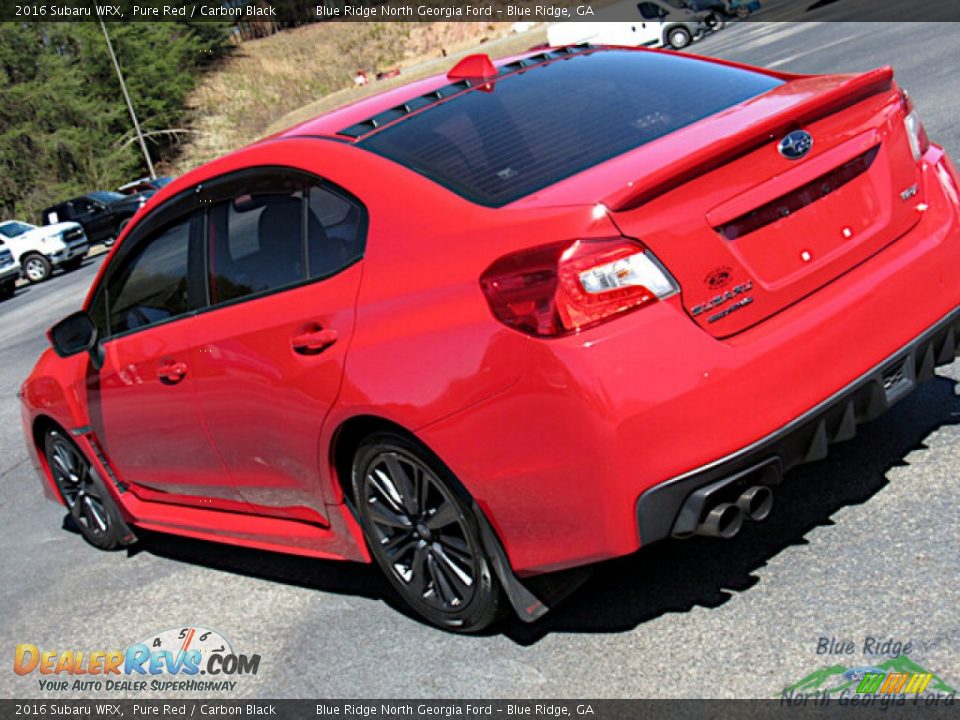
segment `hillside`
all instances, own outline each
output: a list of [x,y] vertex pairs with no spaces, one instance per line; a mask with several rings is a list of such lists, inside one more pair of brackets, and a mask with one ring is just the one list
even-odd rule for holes
[[[494,57],[520,51],[544,40],[543,29],[519,36],[510,33],[510,23],[437,23],[324,23],[311,25],[244,43],[201,81],[188,100],[191,122],[182,151],[165,171],[179,174],[213,158],[362,95],[371,94],[424,75],[440,72],[468,51],[483,43]],[[397,67],[402,71],[399,77],[374,82],[374,73]],[[353,83],[353,75],[362,68],[372,80],[367,86],[358,88]]]

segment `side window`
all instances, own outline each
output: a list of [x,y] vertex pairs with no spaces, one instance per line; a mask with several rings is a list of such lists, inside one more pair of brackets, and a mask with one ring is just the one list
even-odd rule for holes
[[325,277],[333,274],[362,257],[364,247],[365,212],[353,202],[327,188],[314,186],[309,189],[309,203],[307,212],[309,272],[311,278]]
[[659,18],[661,10],[657,6],[649,2],[640,2],[637,7],[642,17],[647,20],[655,20]]
[[[185,219],[169,226],[136,249],[121,271],[108,279],[106,300],[110,335],[150,326],[187,312],[189,308],[188,291],[188,266],[191,220]],[[93,307],[95,318],[98,311]]]
[[85,199],[78,199],[71,202],[72,204],[73,216],[85,214],[89,212],[94,208],[91,202]]
[[211,303],[218,304],[306,280],[305,261],[303,243],[303,193],[298,191],[275,194],[245,194],[215,206],[211,213],[209,238],[210,248],[210,285]]

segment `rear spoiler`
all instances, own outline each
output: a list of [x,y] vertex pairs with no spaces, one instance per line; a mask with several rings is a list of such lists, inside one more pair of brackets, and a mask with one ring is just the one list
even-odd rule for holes
[[892,67],[885,66],[868,72],[851,77],[829,89],[789,105],[780,111],[766,116],[754,123],[745,126],[737,132],[720,138],[681,157],[671,164],[655,167],[622,189],[616,191],[605,198],[602,203],[613,212],[631,210],[699,176],[754,150],[774,138],[800,126],[811,123],[874,95],[887,91],[892,87],[894,73]]

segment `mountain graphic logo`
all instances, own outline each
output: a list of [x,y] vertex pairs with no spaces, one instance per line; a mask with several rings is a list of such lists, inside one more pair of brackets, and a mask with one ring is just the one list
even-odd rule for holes
[[797,682],[784,688],[783,695],[801,694],[835,695],[847,690],[854,694],[897,693],[939,692],[948,694],[958,692],[936,674],[925,669],[906,656],[901,655],[877,664],[849,667],[841,665],[832,665],[813,672]]

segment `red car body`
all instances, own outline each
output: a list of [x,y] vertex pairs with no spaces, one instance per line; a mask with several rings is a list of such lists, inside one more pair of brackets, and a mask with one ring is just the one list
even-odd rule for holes
[[[473,201],[408,167],[362,148],[366,137],[410,121],[405,115],[362,127],[365,121],[464,76],[421,80],[345,107],[202,166],[159,191],[133,221],[99,272],[103,276],[137,226],[171,199],[226,174],[258,167],[292,168],[329,180],[363,201],[368,217],[364,258],[328,279],[183,318],[103,343],[104,366],[96,372],[86,352],[63,358],[47,350],[23,386],[23,423],[47,495],[62,502],[43,453],[42,430],[54,424],[69,432],[103,478],[130,526],[303,555],[370,562],[370,553],[345,493],[351,449],[370,428],[395,427],[415,437],[439,457],[466,488],[498,540],[513,576],[522,578],[620,556],[682,529],[683,508],[695,491],[740,474],[767,473],[771,483],[796,463],[824,456],[827,443],[851,437],[857,424],[882,412],[940,363],[953,361],[960,300],[960,207],[957,171],[941,149],[904,124],[912,108],[886,68],[862,75],[798,76],[685,57],[682,62],[747,71],[777,81],[774,88],[496,207]],[[482,282],[537,247],[638,238],[679,289],[570,331],[507,324]],[[679,58],[665,51],[589,48],[576,56],[543,55],[504,59],[494,75],[479,61],[467,69],[475,81],[439,102],[454,104],[467,94],[496,93],[517,75],[610,53]],[[317,355],[292,353],[290,337],[333,329],[337,341]],[[800,127],[814,139],[803,158],[789,159],[777,150],[779,140]],[[406,112],[428,116],[429,107]]]

